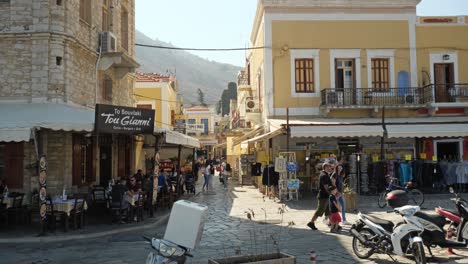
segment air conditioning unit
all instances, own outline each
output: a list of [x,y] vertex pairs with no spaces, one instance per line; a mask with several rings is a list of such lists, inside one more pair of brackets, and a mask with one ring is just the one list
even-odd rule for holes
[[117,39],[115,35],[113,33],[109,32],[101,32],[100,35],[100,40],[101,50],[103,53],[112,52],[116,52],[117,50]]
[[331,92],[327,92],[326,95],[326,101],[327,105],[343,105],[343,92],[337,92],[333,91]]
[[245,102],[246,112],[250,113],[255,112],[259,112],[260,110],[259,103],[257,99],[253,97],[247,97]]
[[420,98],[416,91],[411,91],[409,94],[405,95],[404,102],[404,104],[420,104]]

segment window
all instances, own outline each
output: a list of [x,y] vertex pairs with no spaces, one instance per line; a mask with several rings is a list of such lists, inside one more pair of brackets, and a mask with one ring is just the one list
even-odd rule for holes
[[196,119],[188,119],[188,124],[196,124]]
[[150,104],[137,104],[137,108],[148,109],[152,109],[152,105]]
[[102,94],[102,98],[105,100],[111,101],[112,100],[112,96],[113,82],[111,78],[107,75],[103,75],[105,76],[102,79],[102,84],[101,90]]
[[129,45],[128,41],[129,37],[128,38],[129,30],[129,24],[128,26],[129,21],[128,16],[128,12],[124,9],[122,9],[121,14],[121,47],[126,50],[128,51],[128,45]]
[[91,0],[80,0],[80,10],[79,8],[80,14],[80,19],[85,22],[91,25]]
[[0,178],[5,179],[6,185],[10,188],[23,188],[23,179],[24,175],[23,168],[24,155],[23,150],[23,143],[7,143],[5,144],[0,144]]
[[96,168],[95,164],[93,145],[94,147],[94,141],[92,137],[86,137],[81,134],[73,134],[72,139],[72,185],[76,186],[80,186],[85,184],[94,182],[96,179],[95,175]]
[[208,119],[201,118],[203,119],[199,120],[202,122],[200,123],[204,125],[204,130],[203,135],[207,135],[209,134],[209,130]]
[[372,82],[372,87],[374,91],[386,91],[390,88],[389,75],[389,59],[387,58],[381,59],[383,58],[373,58],[371,60]]
[[105,32],[110,31],[111,20],[110,15],[110,0],[105,0],[103,1],[102,12],[102,31]]
[[315,93],[314,80],[314,59],[306,59],[300,58],[302,59],[295,59],[295,89],[296,93]]

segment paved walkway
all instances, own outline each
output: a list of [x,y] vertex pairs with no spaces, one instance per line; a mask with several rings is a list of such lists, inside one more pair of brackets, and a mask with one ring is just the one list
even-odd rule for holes
[[[306,225],[314,211],[316,202],[312,195],[301,200],[286,203],[284,215],[278,213],[279,208],[283,208],[283,204],[269,199],[263,199],[263,195],[252,187],[235,187],[231,185],[228,191],[223,189],[216,176],[214,181],[215,193],[198,193],[192,200],[209,206],[209,213],[200,247],[193,251],[194,257],[190,263],[201,263],[206,264],[208,259],[241,254],[270,252],[278,250],[297,256],[297,263],[310,263],[308,251],[314,248],[318,254],[318,263],[393,263],[387,255],[375,255],[368,261],[359,260],[354,255],[351,248],[352,239],[345,230],[342,234],[331,234],[319,218],[317,225],[319,232],[308,229]],[[78,239],[58,241],[54,240],[49,241],[39,240],[34,243],[0,243],[0,263],[24,264],[29,263],[77,263],[81,264],[102,263],[126,263],[130,264],[144,263],[146,256],[152,249],[140,236],[164,236],[165,220],[147,219],[151,223],[139,226],[135,224],[123,225],[116,229],[117,225],[111,226],[115,229],[84,234]],[[389,219],[398,220],[398,216],[392,213],[388,214],[376,206],[376,197],[360,197],[359,208],[370,213]],[[433,250],[438,257],[431,263],[468,263],[468,250],[458,251],[461,255],[448,257],[445,250]],[[450,204],[449,195],[429,196],[426,207],[430,208],[442,202],[444,207]],[[411,263],[411,259],[397,258],[398,263]],[[348,214],[349,221],[355,221],[356,214]],[[250,221],[247,217],[247,210],[255,215]],[[114,233],[104,233],[110,230]]]
[[[194,251],[193,263],[207,263],[208,258],[228,256],[239,254],[263,253],[279,250],[297,257],[297,263],[309,263],[309,252],[312,248],[317,251],[319,262],[326,263],[355,263],[359,262],[374,263],[393,263],[387,255],[373,255],[369,261],[363,261],[356,258],[352,250],[352,238],[346,230],[339,234],[330,233],[328,228],[320,220],[316,223],[319,231],[312,231],[306,225],[314,212],[316,201],[314,197],[305,197],[301,200],[288,202],[284,204],[264,197],[255,187],[231,187],[229,191],[223,190],[215,177],[216,195],[203,194],[197,197],[195,201],[209,206],[209,216],[205,225],[205,230],[200,247]],[[377,207],[375,195],[367,197],[359,197],[359,208],[380,217],[397,221],[400,217]],[[433,250],[434,254],[439,257],[431,261],[438,263],[468,263],[468,250],[460,251],[461,256],[447,256],[446,250]],[[425,205],[429,208],[433,208],[440,203],[444,206],[450,206],[449,195],[428,196]],[[348,214],[348,221],[352,222],[356,221],[356,214]],[[399,257],[395,259],[400,263],[412,263],[407,259]],[[247,212],[253,215],[252,220],[248,219]],[[284,214],[278,213],[284,209]]]

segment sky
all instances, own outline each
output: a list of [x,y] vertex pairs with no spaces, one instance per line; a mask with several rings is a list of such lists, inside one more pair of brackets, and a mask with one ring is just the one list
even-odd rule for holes
[[[250,40],[250,35],[255,14],[257,0],[136,0],[136,29],[151,38],[167,42],[179,47],[188,48],[243,48],[248,47]],[[417,15],[424,16],[468,15],[468,0],[422,0],[417,9]],[[223,51],[221,52],[192,52],[200,57],[219,62],[245,67],[245,51]]]

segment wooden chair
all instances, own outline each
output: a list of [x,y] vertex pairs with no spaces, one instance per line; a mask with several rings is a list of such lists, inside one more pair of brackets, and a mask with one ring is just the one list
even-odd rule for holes
[[135,204],[135,209],[137,220],[137,222],[142,221],[143,221],[144,208],[145,204],[144,194],[141,191],[138,195],[138,199]]
[[19,224],[23,222],[23,207],[22,202],[23,204],[24,193],[14,193],[13,202],[12,206],[11,207],[7,209],[8,219],[8,220],[13,219],[14,219],[14,224]]
[[107,199],[106,190],[101,186],[94,186],[92,190],[91,191],[92,202],[93,206],[107,206]]
[[113,188],[112,190],[110,202],[111,220],[112,223],[115,217],[116,218],[119,224],[125,219],[127,222],[129,219],[129,206],[124,200],[124,193],[121,189]]
[[70,212],[69,221],[72,222],[73,226],[73,229],[77,229],[79,225],[80,229],[82,226],[82,214],[83,210],[84,198],[80,198],[77,196],[75,196],[74,200],[74,204],[73,208]]
[[51,230],[55,232],[56,228],[57,222],[61,222],[63,225],[64,231],[67,232],[68,230],[68,215],[64,212],[59,211],[55,210],[53,201],[50,197],[50,196],[46,198],[46,209],[47,207],[46,214],[46,224],[49,230]]
[[4,198],[3,196],[4,195],[0,196],[0,224],[3,220],[6,225],[8,222],[8,215],[7,211],[6,206],[3,202]]

